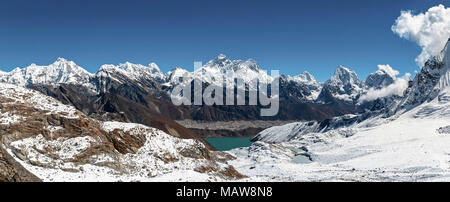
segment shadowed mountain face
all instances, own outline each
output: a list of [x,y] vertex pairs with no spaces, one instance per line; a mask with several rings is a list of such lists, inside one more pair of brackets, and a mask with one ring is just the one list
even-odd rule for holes
[[[73,105],[79,110],[90,116],[100,120],[116,120],[143,124],[160,129],[174,136],[185,138],[201,139],[191,131],[176,123],[172,120],[191,120],[212,122],[219,121],[258,120],[323,120],[346,114],[354,113],[360,110],[373,108],[372,103],[356,106],[356,101],[362,88],[363,84],[352,70],[340,66],[331,79],[323,84],[318,83],[310,73],[306,72],[296,76],[279,76],[280,105],[278,114],[271,117],[260,117],[261,110],[269,106],[208,105],[177,106],[173,104],[169,95],[172,89],[178,85],[190,85],[193,90],[193,82],[199,78],[203,80],[203,90],[210,85],[215,85],[219,77],[225,77],[230,73],[238,76],[248,82],[254,79],[268,83],[274,79],[261,69],[254,60],[238,60],[232,61],[223,55],[219,55],[197,71],[191,73],[178,67],[164,75],[154,63],[146,66],[129,63],[117,65],[103,65],[96,74],[91,74],[85,71],[73,62],[62,59],[58,59],[55,63],[48,66],[32,66],[0,75],[0,81],[32,88],[57,99],[63,103]],[[375,85],[382,85],[392,83],[387,81],[377,83],[379,79],[369,82]],[[246,102],[248,103],[249,90],[255,90],[246,85]],[[52,73],[46,76],[41,73],[45,70]],[[186,82],[179,77],[187,78]],[[246,133],[242,136],[254,135]]]
[[[173,120],[190,119],[204,121],[259,120],[321,120],[356,111],[353,103],[340,100],[338,96],[354,96],[353,87],[360,82],[353,71],[342,67],[338,68],[335,75],[322,91],[322,85],[317,82],[312,75],[306,72],[296,76],[280,76],[280,111],[275,117],[260,117],[261,108],[268,108],[268,106],[176,106],[172,104],[169,94],[175,85],[192,85],[193,79],[203,78],[203,90],[209,85],[215,85],[220,77],[236,76],[243,79],[247,83],[255,79],[265,83],[271,82],[274,78],[261,69],[255,60],[231,60],[224,55],[220,55],[194,72],[189,72],[180,68],[176,68],[164,75],[154,63],[147,66],[137,64],[127,63],[117,65],[103,65],[96,74],[89,73],[71,61],[60,58],[53,64],[46,66],[33,65],[22,69],[18,68],[11,72],[0,75],[0,81],[26,87],[31,87],[45,94],[56,98],[64,103],[69,103],[88,114],[97,114],[104,112],[115,113],[119,116],[132,108],[120,104],[130,102],[137,103],[142,112],[148,113],[152,116],[157,116]],[[146,116],[130,114],[127,118],[134,121],[144,122]],[[346,88],[346,92],[334,92],[333,89],[339,89],[341,84]],[[117,111],[117,106],[121,106],[121,111]],[[321,103],[316,102],[318,95]],[[187,81],[180,81],[181,76]]]
[[150,97],[148,94],[144,95],[140,93],[130,93],[131,91],[121,91],[128,92],[126,96],[136,97],[140,98],[141,104],[119,94],[102,93],[98,95],[90,94],[84,87],[67,84],[63,84],[58,86],[40,85],[31,86],[32,88],[59,100],[64,104],[69,104],[74,106],[79,110],[92,117],[104,121],[115,121],[139,123],[159,129],[173,136],[188,139],[197,139],[207,145],[209,149],[213,149],[208,143],[190,130],[171,120],[178,118],[183,116],[183,110],[177,108],[166,101]]

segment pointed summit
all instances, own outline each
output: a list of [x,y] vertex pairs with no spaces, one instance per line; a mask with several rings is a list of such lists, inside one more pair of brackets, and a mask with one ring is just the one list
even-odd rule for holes
[[227,56],[223,54],[219,54],[217,57],[218,60],[223,60],[227,58]]
[[343,84],[344,85],[353,85],[360,86],[361,81],[359,79],[356,73],[352,70],[341,65],[339,65],[334,74],[333,77],[331,77],[329,81],[334,82],[339,82]]
[[287,78],[289,81],[293,81],[298,83],[313,84],[318,84],[318,83],[313,75],[306,71],[304,71],[304,72],[296,76],[290,77],[292,76],[288,76]]
[[[49,65],[52,66],[57,67],[62,65],[63,67],[64,65],[65,64],[71,64],[71,66],[76,66],[76,64],[72,61],[68,61],[67,59],[60,57],[59,57],[51,64]],[[40,65],[32,64],[29,66],[38,66]]]
[[339,65],[336,69],[334,73],[334,75],[337,75],[350,74],[354,73],[354,71],[348,68],[341,65]]
[[388,65],[378,65],[378,69],[377,71],[370,74],[364,81],[364,83],[367,88],[371,88],[380,89],[384,87],[388,86],[394,83],[396,76],[400,73]]
[[232,61],[223,54],[219,54],[215,59],[209,61],[205,66],[207,66],[213,68],[222,68],[229,65]]
[[[172,68],[169,72],[173,72],[181,70],[183,70],[185,69],[183,69],[180,67],[174,67],[176,68]],[[187,70],[185,70],[185,71],[186,71]]]
[[69,60],[64,59],[66,58],[58,57],[56,61],[54,62],[66,62]]
[[316,82],[316,80],[314,76],[307,71],[305,71],[299,75],[298,76],[304,80],[308,82]]
[[356,73],[352,70],[341,65],[335,70],[334,75],[328,80],[324,84],[323,89],[321,93],[318,98],[318,101],[326,103],[333,102],[333,100],[341,100],[345,101],[350,102],[354,101],[357,97],[362,87],[362,83],[359,79]]

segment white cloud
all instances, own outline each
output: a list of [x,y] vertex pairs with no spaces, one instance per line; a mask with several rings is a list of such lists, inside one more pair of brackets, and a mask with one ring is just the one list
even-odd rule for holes
[[416,59],[417,64],[421,67],[430,57],[438,55],[445,45],[450,35],[450,8],[446,8],[442,5],[432,7],[426,12],[415,15],[412,11],[402,11],[400,16],[397,18],[395,23],[392,27],[392,31],[401,37],[415,42],[422,48],[422,52]]
[[400,74],[399,73],[398,71],[393,69],[389,64],[385,64],[387,65],[378,65],[378,67],[379,71],[383,71],[385,72],[392,77],[395,77]]
[[402,96],[405,90],[407,89],[411,74],[407,73],[403,76],[399,78],[395,77],[400,74],[399,73],[398,71],[393,69],[390,65],[378,65],[378,71],[384,71],[394,79],[394,83],[381,89],[370,88],[359,98],[358,102],[361,103],[376,100],[376,99],[390,96],[395,95]]

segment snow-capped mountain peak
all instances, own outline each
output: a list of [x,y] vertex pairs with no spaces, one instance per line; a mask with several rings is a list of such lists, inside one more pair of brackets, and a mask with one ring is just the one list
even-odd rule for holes
[[371,88],[380,89],[390,85],[394,83],[396,78],[396,77],[399,73],[398,71],[394,70],[388,65],[378,65],[378,69],[377,71],[372,73],[365,79],[364,83],[367,88]]
[[[165,76],[165,80],[168,86],[169,85],[177,85],[181,83],[182,82],[190,81],[192,78],[192,73],[186,70],[179,67],[176,67],[169,71]],[[181,79],[182,77],[183,79],[183,80]]]
[[256,61],[252,59],[244,60],[231,60],[226,56],[223,54],[219,54],[215,59],[211,60],[206,64],[202,67],[204,68],[217,69],[223,71],[232,71],[247,70],[245,69],[251,70],[256,72],[261,71],[261,70]]
[[401,102],[399,106],[400,109],[409,106],[413,106],[424,102],[428,100],[431,100],[437,97],[441,91],[446,91],[450,85],[450,52],[448,49],[450,43],[450,39],[443,49],[440,54],[427,61],[421,71],[415,76],[410,88],[408,90],[408,94]]
[[212,68],[221,68],[227,66],[232,62],[228,57],[223,54],[219,54],[215,59],[209,61],[205,66]]
[[332,99],[336,99],[351,102],[357,99],[362,87],[362,83],[359,79],[357,75],[354,71],[350,69],[340,65],[335,71],[334,75],[328,80],[324,84],[323,89],[321,93],[318,98],[318,101],[321,102],[328,103],[332,101]]
[[236,78],[242,79],[244,82],[248,83],[253,80],[257,79],[261,82],[265,82],[266,83],[270,82],[274,79],[265,72],[261,70],[259,66],[256,61],[252,59],[244,60],[231,60],[221,53],[219,56],[214,59],[210,61],[199,69],[194,72],[196,78],[202,78],[203,81],[212,84],[220,81],[220,77],[228,78],[232,80]]
[[156,63],[153,62],[148,65],[152,72],[155,73],[162,73],[159,67]]
[[21,86],[29,86],[35,84],[56,84],[60,83],[77,84],[84,85],[89,83],[90,79],[93,75],[72,61],[69,61],[63,58],[58,58],[55,62],[47,66],[40,66],[33,63],[29,66],[25,68],[16,68],[8,73],[0,74],[0,81],[15,84]]
[[[309,72],[306,71],[296,76],[286,76],[282,75],[281,78],[281,88],[286,88],[287,90],[285,93],[291,97],[299,97],[299,98],[314,102],[318,97],[322,89],[322,85],[315,80],[314,76],[309,73]],[[288,82],[284,82],[284,80],[286,81]],[[302,95],[300,96],[297,95]]]
[[222,54],[219,54],[217,57],[217,59],[222,60],[227,58],[226,55]]
[[147,66],[142,65],[140,64],[136,64],[128,62],[127,62],[117,65],[115,65],[110,64],[102,65],[97,73],[97,75],[102,75],[102,76],[114,74],[120,74],[135,80],[142,78],[150,77],[155,79],[158,80],[163,80],[164,76],[160,69],[159,68],[155,63],[151,63]]
[[361,81],[359,79],[356,73],[352,70],[341,65],[335,70],[335,72],[333,76],[329,81],[332,82],[340,82],[344,85],[357,85],[359,86]]
[[68,60],[64,58],[60,57],[58,57],[56,61],[55,62],[55,63],[60,62],[68,62]]
[[304,72],[296,76],[289,76],[286,78],[290,81],[299,82],[297,83],[314,84],[318,84],[318,83],[313,75],[306,71],[304,71]]

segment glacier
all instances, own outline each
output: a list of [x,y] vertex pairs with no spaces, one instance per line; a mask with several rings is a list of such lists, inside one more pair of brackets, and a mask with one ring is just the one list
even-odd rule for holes
[[450,39],[441,54],[429,60],[422,69],[415,77],[406,91],[404,96],[394,97],[390,103],[380,110],[361,114],[348,115],[321,122],[301,122],[270,128],[261,132],[254,138],[256,142],[250,147],[232,150],[228,152],[237,158],[230,163],[240,172],[248,176],[256,177],[270,181],[446,181],[450,180],[450,138],[448,131],[450,124],[450,100],[449,73],[450,67],[448,46]]

